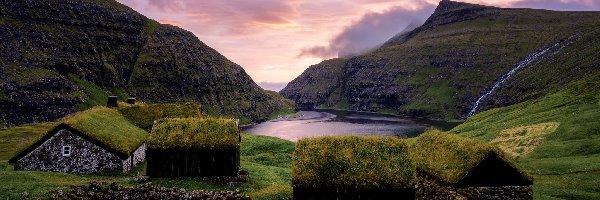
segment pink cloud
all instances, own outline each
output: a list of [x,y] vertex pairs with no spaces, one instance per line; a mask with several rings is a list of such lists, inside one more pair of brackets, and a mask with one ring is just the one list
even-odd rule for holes
[[222,28],[214,30],[221,31],[219,34],[245,34],[250,33],[253,29],[274,26],[279,26],[294,25],[293,19],[299,15],[295,8],[298,1],[260,0],[251,1],[241,0],[229,0],[225,1],[217,0],[193,1],[174,0],[148,0],[148,7],[157,11],[169,14],[175,14],[185,17],[187,21],[220,24]]
[[176,26],[180,26],[181,24],[182,23],[176,20],[164,19],[162,19],[158,21],[159,23],[164,24],[168,24]]
[[[388,39],[402,30],[413,21],[418,21],[411,14],[426,19],[427,15],[424,9],[429,5],[435,6],[440,0],[251,0],[116,0],[143,14],[162,23],[175,25],[191,31],[198,36],[201,40],[244,68],[256,82],[287,82],[299,75],[310,65],[320,62],[323,57],[335,57],[344,51],[350,54],[367,50]],[[458,0],[466,2],[505,7],[527,7],[560,10],[600,10],[600,0]],[[304,51],[303,57],[297,56]]]

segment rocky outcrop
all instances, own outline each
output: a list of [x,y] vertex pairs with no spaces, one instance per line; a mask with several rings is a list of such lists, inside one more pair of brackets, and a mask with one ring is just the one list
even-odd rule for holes
[[[316,65],[310,66],[303,74],[292,81],[279,93],[284,96],[294,100],[299,107],[305,109],[309,109],[327,102],[328,98],[336,98],[334,93],[334,91],[339,89],[342,85],[344,76],[342,67],[345,63],[344,59],[339,58],[324,61]],[[335,99],[333,103],[340,101],[339,99]],[[337,98],[341,97],[338,90]]]
[[75,112],[80,104],[105,101],[97,97],[118,91],[147,102],[187,102],[194,101],[202,103],[216,113],[244,117],[257,121],[264,120],[272,112],[278,109],[279,102],[255,84],[243,69],[203,43],[190,32],[173,26],[160,24],[113,0],[0,0],[0,103],[0,119],[3,124],[18,124],[30,122],[54,120],[67,114]]
[[[594,47],[600,45],[599,39],[600,12],[564,12],[528,9],[507,9],[448,1],[442,1],[432,16],[421,26],[409,32],[395,36],[374,52],[346,59],[337,69],[343,75],[333,80],[340,80],[333,85],[328,77],[315,72],[331,70],[321,64],[312,66],[284,89],[281,94],[303,105],[340,108],[365,111],[382,111],[421,117],[451,119],[465,118],[474,102],[504,74],[533,52],[577,34],[578,38],[559,53],[551,55],[515,73],[488,101],[484,102],[481,111],[491,108],[504,106],[533,99],[542,96],[553,88],[591,73],[598,73],[592,68],[600,63],[594,55]],[[327,102],[332,99],[337,99],[337,103]]]

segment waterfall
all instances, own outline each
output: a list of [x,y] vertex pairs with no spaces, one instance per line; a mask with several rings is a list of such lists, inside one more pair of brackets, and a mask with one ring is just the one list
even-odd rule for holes
[[[499,80],[495,82],[493,86],[482,95],[474,102],[470,111],[466,117],[469,117],[475,114],[482,101],[484,100],[497,90],[497,88],[509,79],[514,73],[520,69],[529,65],[540,58],[543,60],[555,55],[567,46],[572,43],[568,43],[563,45],[557,48],[561,43],[564,43],[572,39],[578,35],[572,35],[566,39],[562,40],[555,44],[541,49],[536,51],[528,56],[523,60],[518,63],[518,64],[505,74],[501,76]],[[554,51],[548,52],[552,49],[556,49]]]

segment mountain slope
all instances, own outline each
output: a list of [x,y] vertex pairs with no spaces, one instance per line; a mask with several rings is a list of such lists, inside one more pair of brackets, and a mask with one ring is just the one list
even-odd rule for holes
[[[279,93],[305,107],[322,106],[335,91],[340,90],[342,95],[341,101],[348,101],[337,105],[344,105],[353,110],[377,111],[432,118],[455,119],[465,118],[478,98],[490,90],[501,77],[528,58],[531,54],[549,47],[553,48],[518,70],[489,96],[481,102],[477,112],[491,108],[504,106],[544,96],[556,86],[568,83],[588,73],[598,73],[598,47],[600,47],[600,12],[564,12],[529,9],[508,9],[447,1],[442,1],[432,16],[420,27],[403,35],[396,36],[374,52],[350,58],[335,71],[339,71],[343,81],[337,89],[310,91],[321,95],[309,102],[298,100],[306,93],[296,88],[309,88],[323,83],[305,81],[306,72],[293,81]],[[313,71],[318,71],[319,65],[315,65]]]
[[105,103],[105,97],[110,94],[116,94],[122,98],[130,96],[149,102],[180,102],[197,101],[203,103],[208,110],[214,113],[236,115],[256,121],[265,119],[271,113],[279,109],[284,103],[277,100],[256,85],[243,69],[200,41],[190,32],[173,26],[160,24],[113,0],[74,0],[70,1],[50,0],[33,1],[18,0],[0,2],[0,124],[19,124],[38,121],[49,121],[92,106]]
[[580,80],[573,81],[540,98],[505,107],[492,109],[470,117],[462,124],[449,131],[462,136],[488,141],[499,146],[516,157],[517,161],[530,173],[534,175],[534,195],[536,199],[600,199],[600,184],[597,180],[600,176],[600,124],[598,120],[600,116],[600,74],[596,73],[582,76]]

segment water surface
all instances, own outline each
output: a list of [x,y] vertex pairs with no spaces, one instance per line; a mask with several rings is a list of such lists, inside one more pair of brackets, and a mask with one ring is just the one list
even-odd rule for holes
[[253,134],[270,136],[292,141],[296,141],[302,138],[337,135],[377,135],[407,137],[416,137],[428,128],[435,128],[443,130],[448,130],[459,124],[440,121],[436,121],[423,119],[414,119],[375,113],[333,110],[320,109],[313,111],[299,111],[303,116],[299,118],[289,119],[279,119],[243,127],[242,132]]

